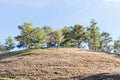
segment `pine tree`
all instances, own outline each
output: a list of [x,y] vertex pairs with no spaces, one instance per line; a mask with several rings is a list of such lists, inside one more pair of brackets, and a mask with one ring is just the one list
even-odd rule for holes
[[44,33],[43,28],[38,27],[36,28],[35,29],[35,33],[33,39],[33,43],[35,47],[36,48],[40,48],[44,42],[45,43],[47,40],[47,36],[45,32]]
[[[111,51],[112,47],[110,44],[112,42],[112,38],[108,32],[103,32],[100,37],[100,50],[106,52],[111,52],[112,50]],[[111,48],[111,49],[110,50],[110,48]]]
[[0,53],[4,52],[3,51],[3,47],[4,47],[1,41],[0,43]]
[[45,26],[44,25],[43,30],[46,34],[47,35],[49,35],[52,31],[52,30],[50,26]]
[[61,45],[65,47],[70,47],[72,44],[71,39],[72,39],[71,35],[72,37],[71,32],[71,31],[70,27],[65,26],[62,30],[63,40],[62,39]]
[[119,39],[115,41],[114,44],[114,53],[119,54],[120,54],[120,39]]
[[35,29],[32,23],[28,22],[27,23],[23,23],[25,24],[21,26],[18,26],[19,30],[21,30],[21,34],[14,38],[18,41],[19,41],[19,45],[18,46],[19,48],[23,47],[27,47],[29,49],[33,48],[32,47],[32,43],[33,45],[32,40],[33,39],[35,32],[34,31]]
[[100,36],[99,29],[96,22],[92,19],[91,24],[91,26],[87,28],[87,36],[88,46],[90,50],[98,50],[98,49],[100,46]]
[[60,45],[62,41],[63,36],[62,35],[62,31],[63,30],[59,29],[55,31],[55,36],[56,34],[55,39],[56,37],[56,42]]
[[72,38],[76,43],[76,45],[78,48],[83,46],[82,45],[81,43],[84,41],[85,37],[85,28],[81,25],[78,24],[73,27],[71,27],[72,29],[71,34],[72,32]]
[[6,44],[5,42],[6,46],[5,47],[7,48],[5,49],[9,51],[15,48],[15,44],[13,39],[10,35],[6,40]]

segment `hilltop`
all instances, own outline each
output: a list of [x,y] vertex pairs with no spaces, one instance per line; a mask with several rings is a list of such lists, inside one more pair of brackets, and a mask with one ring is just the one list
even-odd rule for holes
[[88,51],[76,48],[61,48],[59,49],[45,49],[41,50],[41,49],[36,50],[32,50],[29,52],[23,51],[0,54],[0,77],[1,77],[8,78],[6,77],[13,78],[24,78],[30,80],[119,80],[120,78],[120,60],[119,56],[111,54],[104,54],[106,53]]

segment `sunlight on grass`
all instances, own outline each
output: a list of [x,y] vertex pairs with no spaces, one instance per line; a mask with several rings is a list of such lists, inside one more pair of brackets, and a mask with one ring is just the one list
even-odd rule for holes
[[50,52],[48,53],[53,52],[57,50],[57,48],[48,48],[46,49],[34,49],[29,51],[27,50],[19,51],[17,55],[15,56],[23,56],[28,55],[42,53],[40,54],[44,53],[46,53]]
[[36,49],[29,52],[34,53],[44,53],[53,52],[58,49],[56,48],[48,48],[46,49]]
[[0,78],[0,80],[12,80],[14,79],[6,78]]
[[0,78],[0,80],[27,80],[29,79],[25,79],[20,77],[21,78],[10,79],[12,78]]

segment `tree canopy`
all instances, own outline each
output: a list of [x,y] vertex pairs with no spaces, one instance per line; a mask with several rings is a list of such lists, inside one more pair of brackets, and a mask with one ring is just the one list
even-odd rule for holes
[[[100,29],[97,24],[97,23],[93,18],[90,23],[92,24],[86,27],[82,25],[78,24],[76,24],[72,26],[66,26],[60,29],[54,30],[49,26],[37,27],[36,27],[32,24],[34,23],[28,22],[23,23],[23,25],[19,25],[18,28],[20,31],[20,32],[16,37],[15,35],[15,40],[19,43],[16,46],[19,48],[25,48],[29,50],[31,49],[42,48],[43,44],[46,44],[46,47],[52,47],[56,45],[60,47],[70,47],[85,48],[91,50],[97,51],[101,51],[110,53],[113,52],[119,54],[120,50],[120,41],[119,39],[114,41],[111,36],[108,32],[103,32],[101,33]],[[15,44],[14,39],[10,36],[6,39],[5,44],[1,42],[0,43],[0,52],[10,51],[11,50],[15,48]],[[112,44],[113,43],[115,44]]]

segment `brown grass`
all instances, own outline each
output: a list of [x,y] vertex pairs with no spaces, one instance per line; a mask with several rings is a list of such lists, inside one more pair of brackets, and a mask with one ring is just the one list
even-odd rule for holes
[[[32,54],[23,56],[19,55],[12,55],[13,54],[14,53],[10,53],[8,54],[13,56],[6,57],[8,56],[6,55],[2,55],[2,57],[0,57],[0,77],[7,77],[12,78],[21,77],[30,80],[67,80],[104,80],[102,79],[94,79],[89,76],[100,74],[104,75],[102,74],[106,73],[112,75],[120,74],[120,59],[116,56],[111,54],[107,54],[98,52],[92,52],[79,49],[75,48],[62,48],[60,49],[54,49],[49,51],[43,50],[34,50],[30,52]],[[76,78],[77,75],[77,79],[72,79],[75,78]],[[119,76],[119,79],[115,79],[118,80],[120,79],[120,77]],[[108,79],[111,80],[115,80],[113,79]],[[79,76],[79,79],[78,78]]]

